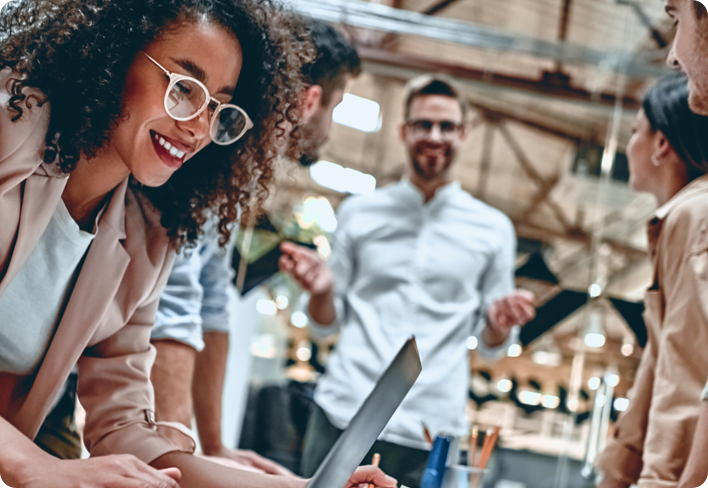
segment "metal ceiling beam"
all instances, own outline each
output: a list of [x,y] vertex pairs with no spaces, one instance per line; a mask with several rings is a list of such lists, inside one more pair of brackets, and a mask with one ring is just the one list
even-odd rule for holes
[[555,124],[532,119],[519,113],[513,113],[496,108],[492,108],[476,101],[470,100],[470,105],[474,108],[485,114],[488,119],[509,120],[521,124],[525,126],[569,141],[577,145],[586,140],[595,140],[597,136],[589,131],[572,131],[567,127],[562,127],[564,121],[560,120]]
[[440,11],[445,9],[459,0],[439,0],[439,1],[427,8],[420,12],[425,15],[434,15]]
[[[567,100],[603,105],[614,107],[616,100],[615,94],[605,93],[593,93],[570,85],[553,83],[552,78],[540,79],[523,78],[493,73],[468,67],[456,65],[429,58],[357,45],[357,51],[364,62],[366,70],[381,75],[401,78],[400,69],[406,69],[417,73],[438,72],[445,73],[457,79],[487,84],[500,88],[512,89]],[[623,97],[623,106],[628,109],[637,109],[641,106],[641,102],[630,95]]]
[[496,123],[489,121],[485,125],[485,129],[482,144],[482,154],[480,162],[479,177],[476,195],[477,193],[479,199],[485,200],[488,186],[489,174],[491,163],[491,159],[494,142],[494,135]]
[[559,28],[559,32],[558,37],[559,41],[563,42],[567,41],[568,26],[570,17],[570,9],[572,0],[563,0],[562,10],[560,19]]
[[652,38],[660,49],[664,49],[668,44],[668,43],[660,31],[656,28],[654,26],[650,18],[644,10],[641,4],[633,0],[618,0],[618,4],[624,5],[628,5],[632,8],[642,24],[649,30]]
[[[569,232],[561,232],[532,224],[512,218],[512,221],[514,225],[518,236],[539,240],[545,243],[552,243],[558,240],[564,240],[576,242],[583,244],[586,249],[590,249],[591,241],[591,236],[583,230],[579,229],[573,229]],[[647,258],[646,250],[634,247],[624,242],[610,239],[603,239],[603,244],[607,244],[611,246],[613,250],[627,255],[633,258]]]
[[[568,28],[570,17],[570,11],[572,0],[563,0],[561,13],[559,23],[558,40],[563,43],[567,42]],[[560,61],[556,61],[556,71],[560,74],[563,70],[563,66]]]
[[[434,15],[450,6],[459,0],[440,0],[429,7],[426,8],[419,13],[430,16]],[[398,34],[389,34],[383,38],[380,44],[380,47],[386,49],[391,49],[392,46],[397,43],[400,38]],[[401,0],[394,0],[393,8],[400,9],[402,8],[401,4]]]
[[547,180],[541,176],[524,152],[519,143],[503,122],[498,125],[499,131],[509,147],[515,155],[518,162],[529,177],[537,186],[540,192],[546,196],[545,203],[550,209],[563,228],[568,232],[572,231],[573,227],[565,215],[563,210],[551,197],[551,191],[555,185],[554,179]]
[[512,52],[574,64],[588,64],[632,76],[658,76],[665,72],[664,68],[659,68],[652,64],[639,53],[632,53],[618,50],[604,51],[588,47],[524,36],[472,23],[433,17],[419,13],[396,9],[383,5],[356,0],[291,0],[294,10],[302,15],[327,21],[399,34],[416,35],[487,50]]

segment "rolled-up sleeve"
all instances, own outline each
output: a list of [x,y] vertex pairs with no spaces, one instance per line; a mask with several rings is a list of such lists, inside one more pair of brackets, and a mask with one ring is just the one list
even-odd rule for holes
[[153,340],[167,339],[181,342],[199,351],[204,348],[202,333],[202,326],[203,322],[201,312],[204,290],[200,282],[201,258],[197,250],[183,250],[176,258],[167,283],[159,301],[155,324],[151,334]]
[[[338,221],[338,226],[331,240],[331,253],[328,264],[333,276],[335,285],[334,296],[334,305],[336,313],[336,318],[334,323],[328,326],[317,323],[308,313],[310,324],[310,333],[314,338],[322,339],[337,333],[341,330],[342,325],[347,319],[347,313],[346,294],[351,284],[355,271],[356,264],[354,250],[350,237],[347,232],[347,227],[352,210],[348,201],[344,201],[341,205],[337,215]],[[306,313],[309,305],[309,294],[304,294],[300,302],[299,308]]]
[[623,412],[615,426],[613,434],[597,461],[598,468],[611,478],[631,485],[636,484],[639,479],[643,466],[642,459],[653,391],[656,361],[656,347],[651,339],[643,353],[639,369],[635,378],[634,385],[628,408]]
[[203,295],[201,311],[202,327],[204,331],[220,332],[229,333],[228,291],[232,284],[234,272],[231,262],[234,247],[230,245],[223,248],[216,249],[204,264],[200,274],[200,281],[203,291]]
[[150,345],[150,333],[158,303],[159,292],[167,279],[166,271],[149,300],[134,313],[128,323],[111,336],[86,350],[78,362],[78,392],[79,398],[86,411],[86,423],[84,431],[84,441],[91,456],[114,454],[132,454],[148,464],[168,452],[181,449],[159,433],[154,422],[154,396],[149,376],[156,350]]
[[481,337],[482,332],[487,325],[487,313],[494,301],[512,293],[515,289],[514,276],[514,271],[516,252],[516,235],[511,223],[505,216],[505,223],[504,228],[499,230],[500,242],[497,250],[480,280],[480,306],[477,312],[473,334],[479,338],[479,354],[488,359],[495,359],[505,354],[509,346],[518,342],[520,327],[516,326],[511,329],[509,337],[501,346],[489,347]]

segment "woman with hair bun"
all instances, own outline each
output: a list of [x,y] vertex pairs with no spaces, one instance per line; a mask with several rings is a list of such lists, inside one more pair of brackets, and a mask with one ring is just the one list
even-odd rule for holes
[[[304,487],[305,480],[237,471],[190,455],[193,445],[175,446],[159,433],[170,426],[155,423],[149,371],[155,354],[148,341],[159,297],[170,270],[176,248],[195,242],[207,220],[217,218],[223,245],[229,240],[229,226],[237,219],[237,203],[247,208],[265,195],[284,120],[296,127],[295,103],[302,86],[299,63],[310,55],[305,43],[289,44],[301,27],[270,0],[14,0],[0,14],[0,392],[0,474],[14,488],[139,487],[219,487]],[[74,365],[78,365],[78,395],[87,413],[84,441],[92,457],[84,460],[59,460],[43,452],[32,441]],[[369,466],[354,474],[349,485],[370,482],[382,487],[394,487],[395,481]]]
[[601,488],[626,487],[636,484],[641,488],[676,487],[686,465],[701,406],[700,397],[708,376],[708,356],[705,346],[708,342],[708,175],[708,117],[697,115],[689,109],[687,80],[682,76],[672,76],[658,82],[648,93],[634,122],[633,133],[627,147],[631,186],[636,190],[652,193],[660,207],[647,224],[650,255],[654,270],[652,283],[645,295],[645,319],[649,337],[634,383],[634,392],[628,408],[620,417],[611,440],[600,458],[599,465],[605,476]]

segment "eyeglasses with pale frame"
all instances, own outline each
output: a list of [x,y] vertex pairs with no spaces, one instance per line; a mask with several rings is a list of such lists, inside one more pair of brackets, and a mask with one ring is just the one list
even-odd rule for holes
[[177,121],[186,121],[196,118],[208,108],[210,109],[210,126],[209,133],[213,142],[220,145],[229,145],[243,137],[245,133],[253,127],[253,123],[245,111],[239,106],[232,104],[225,104],[210,96],[209,91],[203,83],[192,77],[170,72],[144,51],[143,54],[166,74],[169,80],[164,99],[164,107],[168,114]]

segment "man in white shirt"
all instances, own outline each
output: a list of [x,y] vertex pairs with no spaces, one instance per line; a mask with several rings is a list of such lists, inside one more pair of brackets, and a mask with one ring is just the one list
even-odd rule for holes
[[440,431],[464,436],[469,430],[465,419],[469,374],[466,341],[471,334],[481,336],[481,352],[493,355],[516,339],[518,327],[535,316],[530,292],[514,291],[514,267],[516,238],[512,224],[504,214],[473,198],[452,181],[450,170],[456,155],[466,138],[467,101],[448,78],[428,74],[409,82],[400,136],[409,153],[409,178],[376,191],[373,195],[349,198],[340,206],[329,266],[316,253],[292,244],[282,244],[281,271],[289,273],[309,294],[308,309],[313,335],[324,336],[341,331],[341,337],[317,386],[303,453],[303,476],[312,475],[338,436],[351,419],[403,342],[412,334],[416,336],[423,366],[420,377],[364,461],[369,460],[373,452],[381,453],[381,468],[405,486],[419,486],[429,452],[422,424],[428,426],[433,435]]
[[[708,12],[705,0],[700,1],[686,0],[668,0],[666,6],[667,13],[676,22],[677,28],[675,39],[667,60],[669,66],[684,72],[689,80],[689,105],[693,112],[708,116]],[[698,423],[690,456],[678,484],[678,488],[694,488],[698,486],[708,486],[708,426],[708,384],[703,395],[703,407]],[[623,488],[628,485],[612,480],[606,480],[601,486],[605,488]]]

